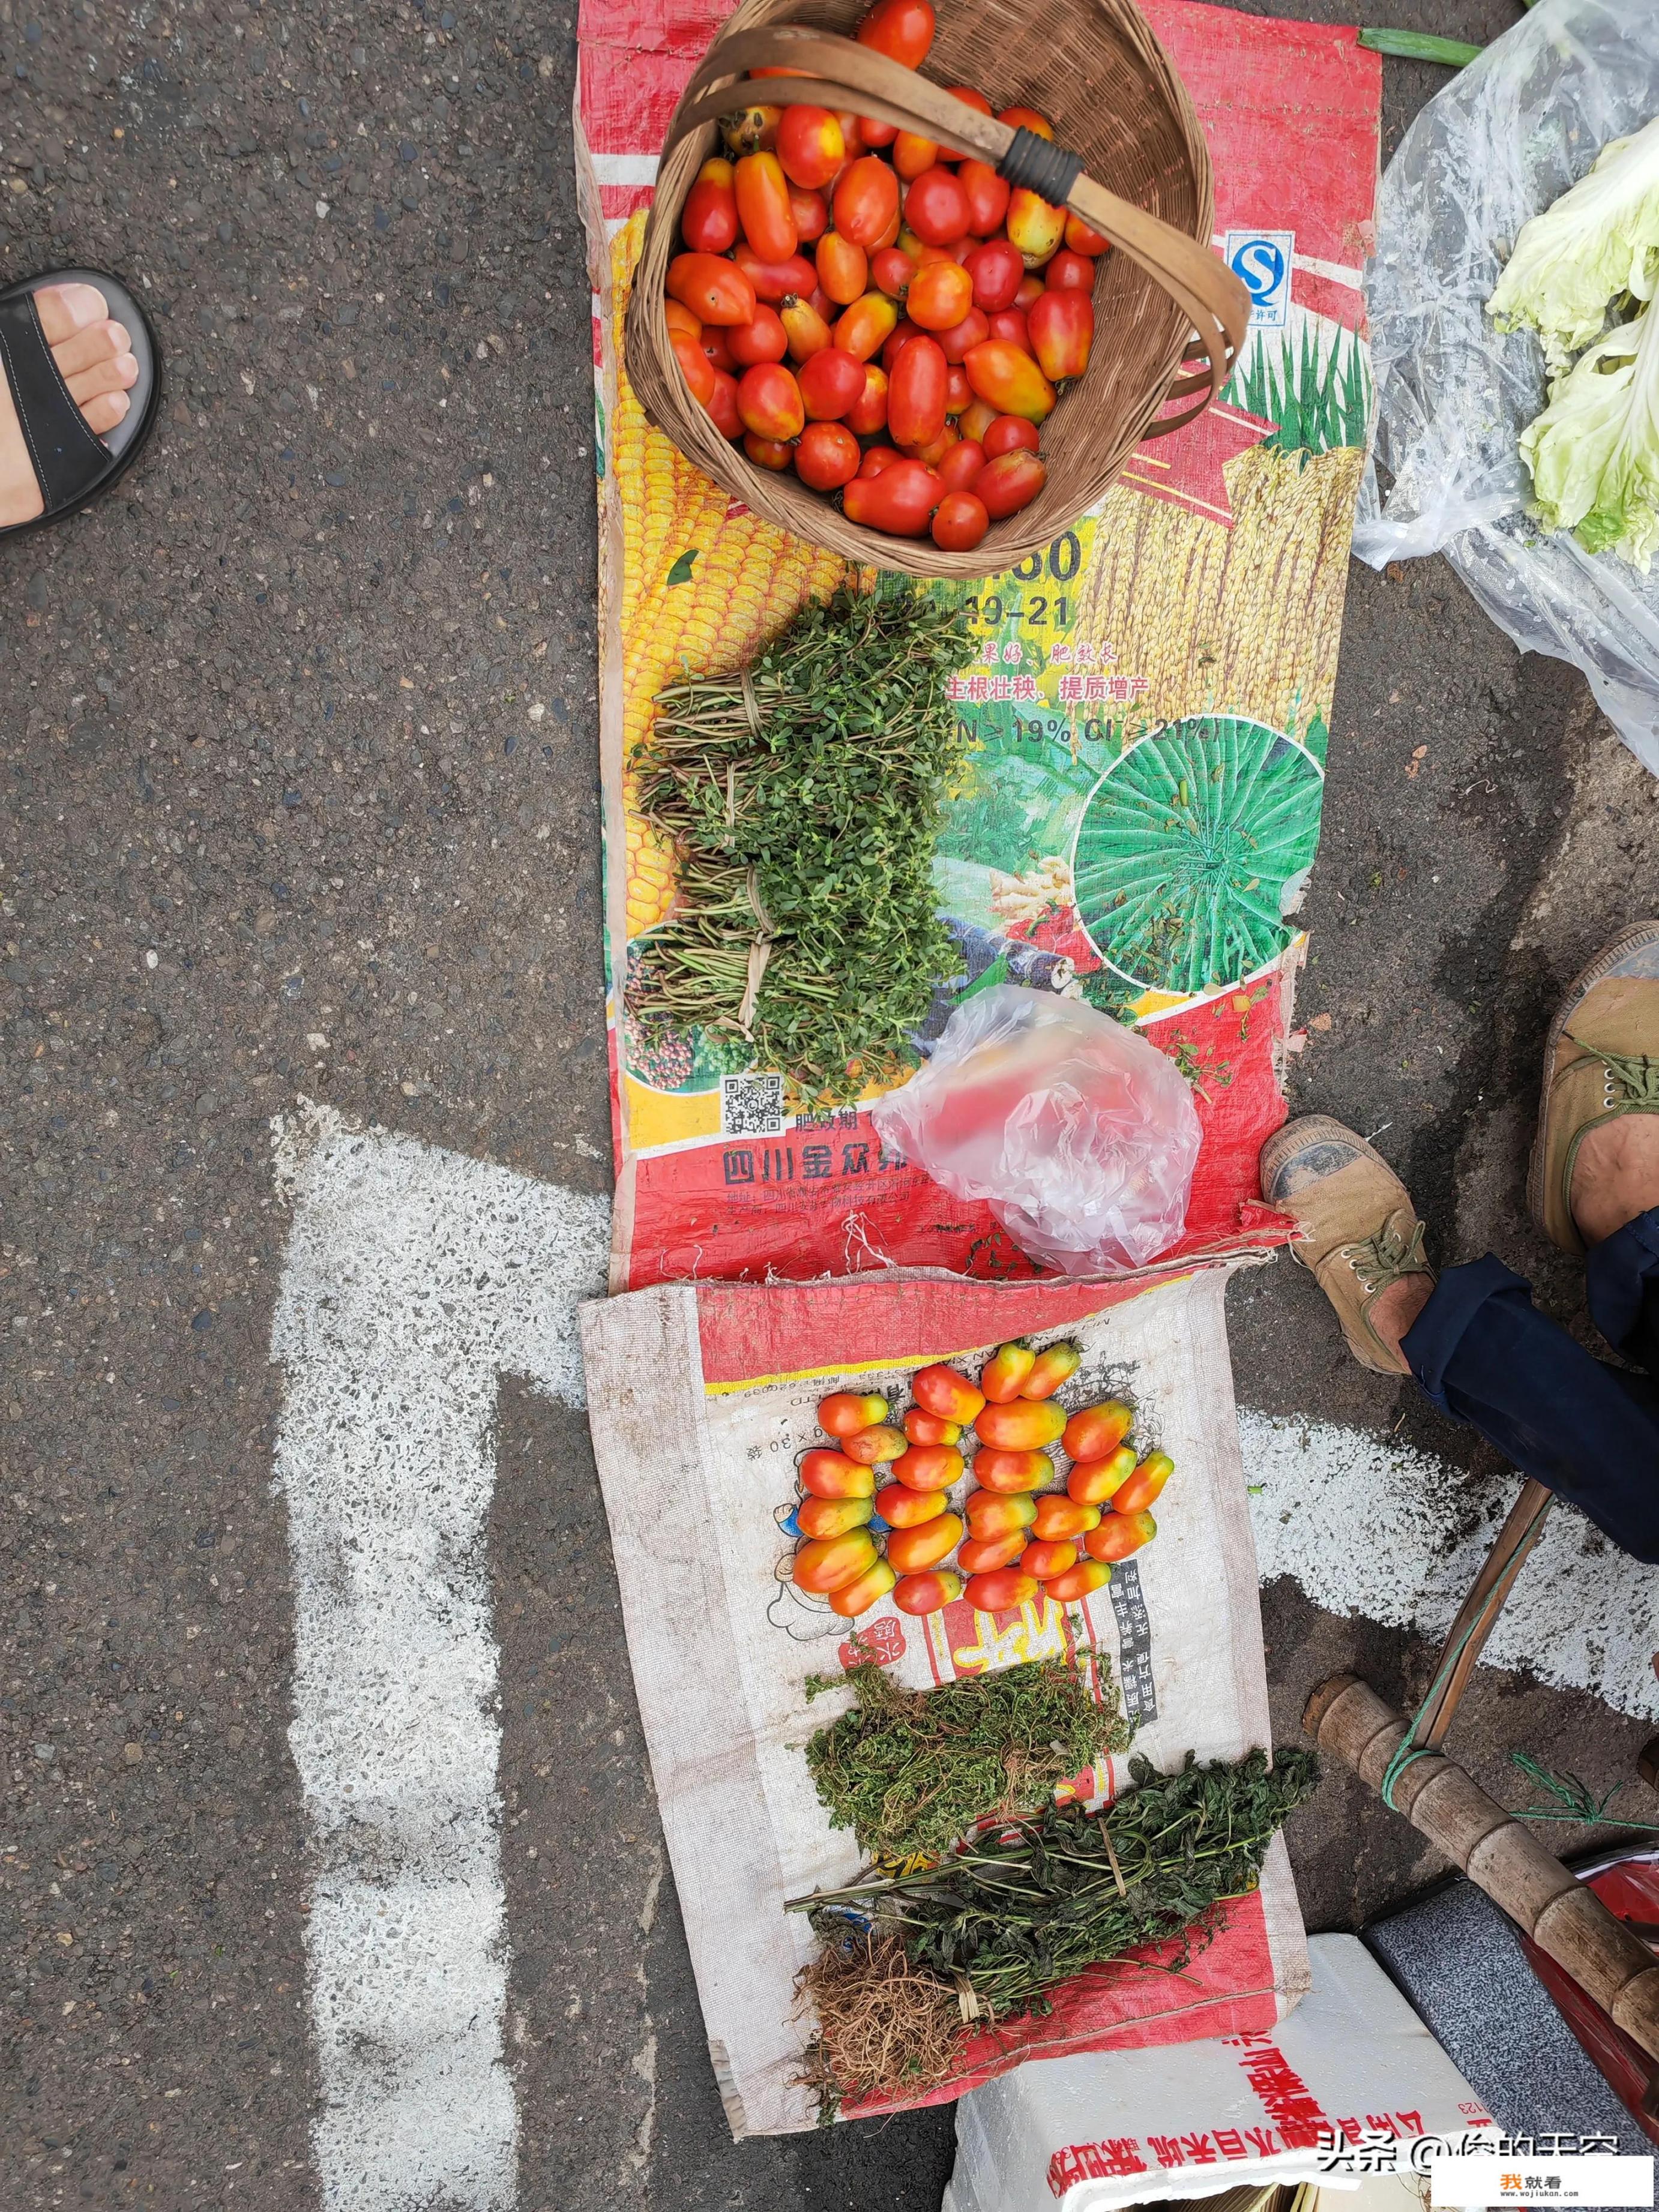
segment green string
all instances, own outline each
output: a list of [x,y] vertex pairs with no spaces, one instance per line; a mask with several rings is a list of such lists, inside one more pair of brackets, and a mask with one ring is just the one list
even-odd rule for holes
[[[1381,1786],[1382,1799],[1390,1809],[1399,1811],[1394,1793],[1407,1771],[1420,1759],[1442,1755],[1433,1747],[1419,1745],[1414,1740],[1429,1709],[1434,1705],[1480,1626],[1483,1613],[1478,1613],[1446,1655],[1426,1694],[1411,1720],[1384,1772]],[[1554,1501],[1547,1497],[1528,1523],[1504,1579],[1506,1585],[1518,1573],[1533,1537]],[[1508,1588],[1504,1585],[1499,1604],[1507,1600]]]

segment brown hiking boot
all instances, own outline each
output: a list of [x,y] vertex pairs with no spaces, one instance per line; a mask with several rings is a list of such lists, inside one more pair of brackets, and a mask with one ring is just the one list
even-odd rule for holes
[[1605,947],[1576,979],[1560,1003],[1547,1038],[1538,1128],[1528,1170],[1528,1209],[1557,1246],[1577,1254],[1586,1249],[1571,1207],[1572,1177],[1580,1146],[1588,1133],[1626,1115],[1659,1114],[1659,922],[1648,921],[1628,927]]
[[1435,1277],[1423,1254],[1424,1229],[1404,1186],[1380,1155],[1362,1138],[1334,1119],[1316,1115],[1293,1120],[1270,1139],[1260,1156],[1263,1195],[1271,1206],[1295,1218],[1299,1232],[1291,1255],[1310,1268],[1335,1309],[1349,1346],[1361,1364],[1376,1372],[1399,1375],[1410,1371],[1403,1355],[1378,1334],[1370,1316],[1376,1300],[1405,1275]]

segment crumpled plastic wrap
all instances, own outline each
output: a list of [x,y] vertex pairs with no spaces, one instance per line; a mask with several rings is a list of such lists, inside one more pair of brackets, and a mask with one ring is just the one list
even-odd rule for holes
[[954,1195],[984,1201],[1027,1255],[1077,1277],[1146,1264],[1177,1241],[1183,1228],[1201,1131],[1188,1084],[1170,1061],[1140,1036],[1085,1003],[1012,985],[999,985],[967,999],[952,1015],[927,1066],[905,1085],[875,1102],[871,1115],[884,1145],[911,1160]]
[[1583,176],[1608,141],[1632,133],[1659,113],[1659,13],[1653,0],[1544,0],[1462,71],[1418,115],[1382,180],[1376,252],[1365,277],[1378,404],[1376,459],[1394,478],[1384,505],[1369,472],[1361,501],[1353,550],[1373,566],[1442,550],[1490,616],[1519,646],[1570,661],[1583,670],[1602,710],[1647,767],[1659,774],[1659,566],[1646,578],[1614,555],[1589,556],[1570,532],[1547,536],[1525,512],[1531,490],[1516,440],[1547,401],[1543,349],[1532,332],[1498,333],[1484,310],[1521,226]]

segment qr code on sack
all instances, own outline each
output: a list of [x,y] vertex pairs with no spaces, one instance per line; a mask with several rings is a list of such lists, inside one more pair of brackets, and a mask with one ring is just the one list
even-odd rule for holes
[[727,1135],[775,1136],[784,1133],[783,1077],[781,1073],[724,1075],[721,1079],[721,1134]]

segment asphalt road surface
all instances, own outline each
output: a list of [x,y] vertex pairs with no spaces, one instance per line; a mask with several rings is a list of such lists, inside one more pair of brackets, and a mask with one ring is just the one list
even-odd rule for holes
[[[571,174],[572,20],[523,4],[0,0],[0,190],[8,277],[74,262],[138,281],[167,353],[165,415],[143,467],[74,524],[1,548],[0,1306],[7,1601],[0,1636],[0,1728],[9,1766],[0,1837],[0,2203],[290,2208],[319,2202],[307,2133],[319,2086],[303,2002],[307,1898],[318,1875],[289,1751],[295,1597],[284,1502],[271,1492],[280,1380],[269,1352],[288,1218],[273,1185],[270,1122],[305,1097],[599,1201],[610,1189],[599,924],[589,299]],[[1388,579],[1355,571],[1339,687],[1296,1098],[1381,1127],[1451,1252],[1496,1243],[1567,1313],[1578,1292],[1523,1225],[1520,1168],[1548,993],[1650,885],[1659,808],[1570,671],[1513,653],[1435,562]],[[615,2206],[933,2212],[953,2154],[949,2112],[802,2140],[731,2144],[709,2069],[643,1756],[585,1423],[557,1395],[507,1387],[486,1545],[501,1655],[509,1975],[505,2017],[520,2112],[518,2203],[529,2212]],[[1281,1263],[1237,1286],[1234,1352],[1244,1404],[1414,1438],[1453,1462],[1475,1499],[1505,1479],[1398,1389],[1344,1360],[1312,1288]],[[1402,1826],[1336,1780],[1297,1840],[1310,1925],[1348,1924],[1432,1870]],[[1594,1784],[1625,1778],[1641,1730],[1589,1695],[1488,1674],[1471,1697],[1463,1741],[1478,1769],[1498,1774],[1509,1745],[1565,1742]],[[1428,1646],[1414,1636],[1323,1613],[1287,1578],[1268,1592],[1270,1662],[1286,1735],[1312,1680],[1356,1660],[1391,1694],[1422,1688]],[[1395,6],[1393,18],[1480,39],[1515,20],[1514,0]],[[1438,73],[1389,64],[1389,147]]]

